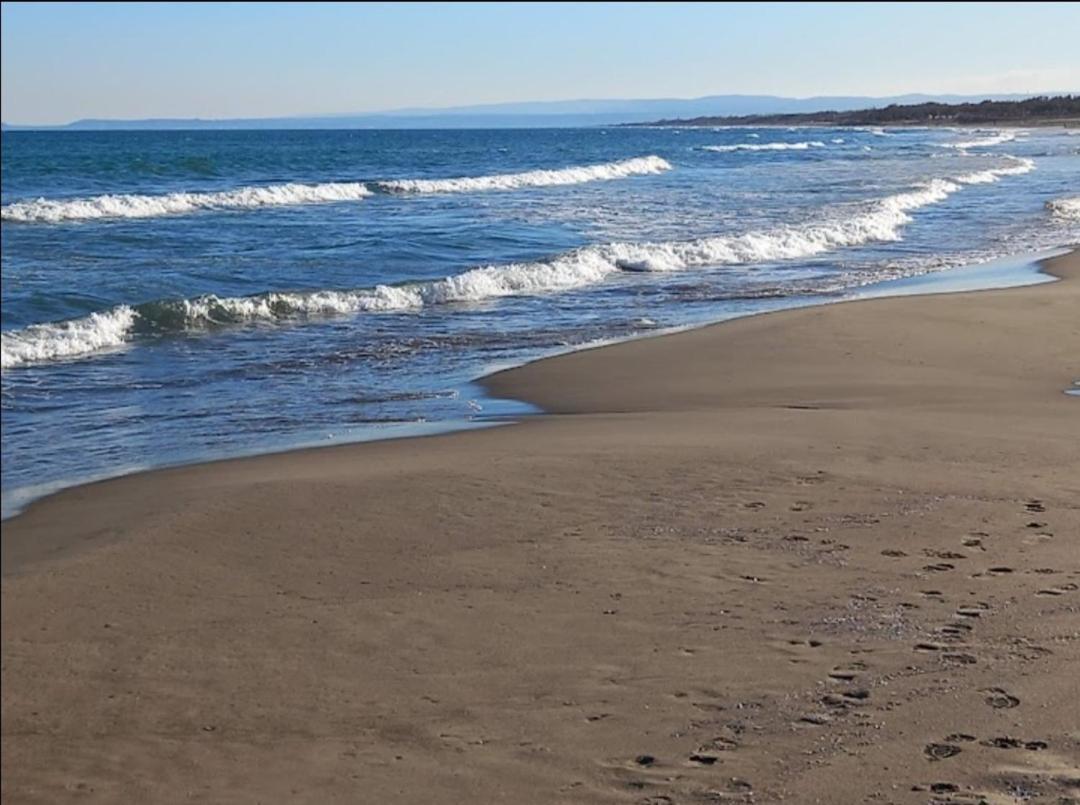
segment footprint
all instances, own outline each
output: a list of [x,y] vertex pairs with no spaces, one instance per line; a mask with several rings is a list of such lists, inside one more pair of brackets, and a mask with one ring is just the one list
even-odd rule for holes
[[881,554],[888,557],[893,557],[895,558],[908,556],[904,551],[897,549],[886,549],[881,551]]
[[689,761],[700,765],[713,766],[718,760],[718,756],[696,753],[689,756]]
[[924,753],[930,760],[935,761],[946,759],[957,755],[961,753],[961,748],[953,744],[935,743],[930,743],[924,749]]
[[803,716],[799,720],[802,722],[814,725],[824,725],[832,722],[832,720],[830,716],[823,714],[808,714]]
[[1026,512],[1037,513],[1041,513],[1046,511],[1045,507],[1041,501],[1036,499],[1031,499],[1025,506]]
[[861,671],[865,670],[866,666],[861,662],[854,662],[844,666],[834,667],[828,674],[829,678],[836,681],[850,682],[856,679]]
[[981,744],[985,746],[1002,749],[1011,749],[1020,748],[1024,743],[1019,739],[1005,736],[996,737],[982,741]]
[[1020,703],[1020,699],[1010,694],[1005,690],[1001,688],[989,688],[979,691],[988,694],[985,699],[986,704],[996,709],[1009,709],[1017,707]]
[[945,661],[952,662],[959,664],[973,664],[977,663],[977,659],[974,655],[962,653],[948,653],[941,656]]
[[928,642],[920,642],[915,645],[914,650],[922,652],[935,652],[945,650],[949,647],[945,644]]
[[961,640],[966,637],[971,630],[971,626],[964,623],[951,623],[939,628],[938,632],[942,634],[946,639],[954,641]]
[[967,555],[952,551],[947,551],[924,549],[922,553],[926,556],[943,559],[966,559]]
[[962,543],[965,547],[974,548],[978,548],[985,551],[981,538],[977,537],[971,537],[963,540]]
[[972,742],[976,740],[976,737],[972,735],[964,733],[954,733],[946,736],[945,741],[950,742]]
[[643,754],[638,756],[634,759],[634,763],[639,766],[645,767],[649,767],[655,764],[656,759],[653,755]]
[[1012,568],[1004,566],[990,567],[987,572],[993,575],[1010,574],[1014,572]]
[[1047,523],[1043,522],[1031,521],[1026,524],[1026,528],[1035,529],[1047,527]]
[[923,569],[929,572],[946,572],[954,569],[954,565],[945,562],[927,565]]
[[959,790],[957,785],[945,782],[939,782],[933,783],[929,786],[931,793],[953,793]]
[[1002,736],[989,739],[980,743],[985,746],[1003,749],[1024,749],[1030,751],[1040,751],[1048,748],[1048,743],[1044,741],[1038,740],[1027,741],[1007,736]]
[[990,608],[986,605],[980,604],[968,606],[958,608],[955,614],[958,616],[968,618],[978,618]]
[[1058,596],[1078,590],[1078,585],[1074,583],[1067,583],[1037,591],[1037,595],[1054,596]]

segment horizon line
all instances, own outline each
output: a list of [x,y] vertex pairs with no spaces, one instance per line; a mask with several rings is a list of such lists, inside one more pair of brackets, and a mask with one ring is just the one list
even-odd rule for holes
[[[130,117],[83,117],[59,123],[31,123],[0,121],[0,126],[27,129],[57,129],[70,127],[83,123],[124,124],[138,124],[156,122],[198,123],[208,124],[246,121],[257,122],[315,120],[329,120],[354,117],[418,117],[430,116],[465,117],[484,114],[480,110],[512,106],[600,103],[690,103],[722,98],[753,98],[803,102],[816,100],[851,99],[878,101],[914,97],[948,97],[989,100],[992,96],[1029,99],[1041,97],[1067,97],[1080,95],[1080,89],[1031,92],[999,92],[971,93],[915,91],[891,95],[821,94],[803,96],[762,93],[728,93],[693,96],[582,98],[542,100],[505,101],[433,107],[406,107],[369,111],[302,113],[259,116],[213,117],[187,117],[155,116],[138,118]],[[550,117],[572,115],[582,116],[624,114],[619,112],[591,111],[567,112],[507,111],[500,114],[507,117]],[[814,112],[834,111],[820,108]]]

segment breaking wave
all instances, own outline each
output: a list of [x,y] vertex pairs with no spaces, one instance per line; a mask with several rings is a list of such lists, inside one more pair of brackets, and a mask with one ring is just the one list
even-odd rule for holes
[[943,179],[934,179],[914,189],[823,216],[819,221],[758,231],[681,241],[597,244],[566,252],[547,260],[478,267],[445,278],[357,289],[278,292],[242,297],[203,296],[191,299],[155,301],[133,306],[123,305],[78,319],[37,325],[2,333],[0,363],[3,368],[81,356],[122,345],[136,337],[208,329],[234,324],[295,320],[367,312],[409,311],[434,306],[570,290],[596,284],[620,272],[660,272],[801,258],[875,241],[896,241],[915,210],[940,202],[967,185],[987,183],[1033,170],[1033,161],[1011,157],[1011,165]]
[[210,210],[251,209],[265,207],[355,201],[374,195],[373,188],[391,193],[423,193],[462,192],[565,185],[658,173],[672,169],[671,164],[658,156],[651,155],[616,162],[551,170],[538,170],[520,173],[445,179],[409,179],[372,182],[305,184],[295,183],[245,187],[219,192],[183,192],[164,195],[114,194],[72,199],[40,199],[11,203],[0,208],[1,220],[25,223],[54,223],[100,219],[148,218]]
[[61,200],[43,198],[4,205],[0,211],[1,220],[28,223],[52,223],[109,218],[147,218],[190,213],[205,210],[250,209],[265,207],[361,200],[373,193],[364,183],[329,183],[310,185],[290,183],[277,185],[243,187],[228,191],[195,193],[178,192],[163,195],[120,194]]
[[443,193],[466,192],[566,185],[623,178],[635,175],[643,175],[660,173],[672,169],[671,163],[658,156],[651,155],[642,157],[607,163],[552,170],[539,170],[510,174],[442,179],[406,179],[375,182],[375,186],[384,191],[402,193]]
[[1080,220],[1080,196],[1076,197],[1069,197],[1051,200],[1046,202],[1046,207],[1052,215],[1058,218],[1075,221]]
[[756,151],[806,150],[813,148],[820,148],[825,147],[825,143],[820,141],[808,141],[792,143],[750,143],[726,145],[709,145],[701,146],[702,150],[717,152]]
[[1010,166],[989,169],[963,174],[954,178],[955,182],[965,185],[993,183],[1006,176],[1020,175],[1025,174],[1034,169],[1035,165],[1033,160],[1026,158],[1007,156]]
[[964,150],[975,148],[989,147],[1013,141],[1016,139],[1016,133],[1002,131],[994,133],[989,136],[958,142],[939,144],[943,147]]

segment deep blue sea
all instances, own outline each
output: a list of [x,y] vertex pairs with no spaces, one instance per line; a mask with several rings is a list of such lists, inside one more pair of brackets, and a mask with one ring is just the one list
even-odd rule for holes
[[583,345],[774,308],[846,298],[876,283],[1080,240],[1080,136],[1060,130],[608,128],[572,130],[414,131],[5,132],[2,136],[2,473],[5,510],[50,488],[141,468],[297,446],[455,427],[519,409],[484,399],[470,381],[492,369]]

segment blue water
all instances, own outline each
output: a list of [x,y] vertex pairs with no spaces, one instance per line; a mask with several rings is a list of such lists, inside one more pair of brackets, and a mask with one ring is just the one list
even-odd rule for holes
[[[483,399],[469,381],[493,368],[579,345],[797,304],[846,298],[880,282],[1075,242],[1080,236],[1074,200],[1080,192],[1080,137],[1037,129],[1017,135],[939,130],[747,129],[610,129],[578,130],[430,131],[4,132],[2,143],[2,479],[6,504],[67,483],[140,468],[286,447],[437,429],[522,410]],[[396,185],[393,181],[460,179],[472,182]]]

